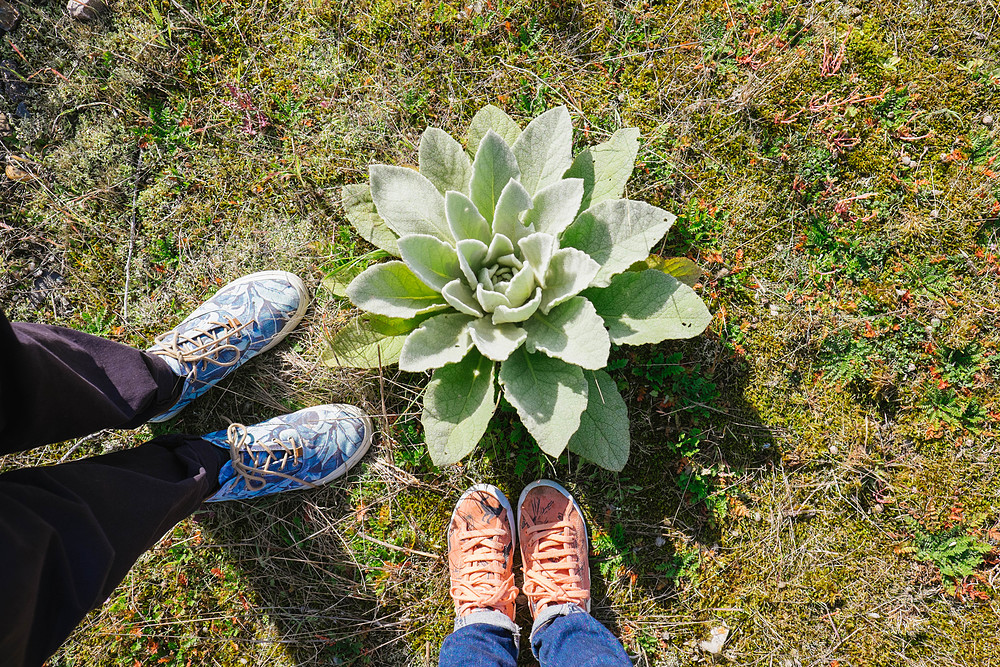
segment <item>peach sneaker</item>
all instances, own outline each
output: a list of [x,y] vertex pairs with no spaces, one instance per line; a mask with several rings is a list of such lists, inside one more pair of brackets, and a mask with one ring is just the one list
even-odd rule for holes
[[585,611],[590,612],[590,579],[587,529],[581,509],[571,495],[561,485],[549,480],[538,480],[524,489],[518,502],[518,529],[524,574],[523,590],[528,599],[533,619],[545,608],[554,605],[575,604]]
[[518,594],[513,575],[513,555],[515,540],[512,523],[513,513],[508,500],[498,488],[487,484],[477,484],[465,491],[456,505],[448,530],[448,546],[451,594],[455,602],[456,616],[460,618],[474,612],[492,610],[501,612],[514,621],[514,601]]

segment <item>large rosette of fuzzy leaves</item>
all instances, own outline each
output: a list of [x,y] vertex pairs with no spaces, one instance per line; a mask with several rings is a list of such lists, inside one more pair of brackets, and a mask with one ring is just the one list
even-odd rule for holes
[[673,214],[648,204],[621,198],[638,150],[638,130],[623,128],[605,142],[572,156],[572,124],[565,107],[554,108],[531,121],[523,130],[499,108],[488,106],[475,115],[464,146],[440,129],[428,128],[421,137],[418,169],[372,164],[368,184],[345,186],[341,197],[349,220],[362,238],[398,259],[370,266],[351,281],[345,293],[364,314],[334,337],[326,359],[333,364],[372,368],[397,362],[403,371],[433,372],[423,398],[422,420],[431,457],[437,465],[456,462],[471,452],[484,435],[501,391],[544,452],[556,457],[567,448],[606,468],[620,471],[629,457],[627,409],[613,380],[603,371],[612,345],[636,345],[699,335],[711,320],[706,306],[684,279],[650,257],[650,250],[673,225]]

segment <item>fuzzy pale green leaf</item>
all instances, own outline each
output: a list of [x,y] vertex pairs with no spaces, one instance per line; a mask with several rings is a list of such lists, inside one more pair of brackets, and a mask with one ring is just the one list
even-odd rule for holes
[[385,221],[389,228],[400,237],[412,234],[428,234],[450,243],[454,242],[445,214],[444,198],[434,184],[415,170],[403,167],[384,165],[371,165],[369,169],[372,198],[378,213]]
[[610,339],[603,320],[589,301],[583,297],[577,296],[545,313],[538,312],[524,323],[523,328],[527,335],[526,346],[529,352],[538,351],[586,369],[598,369],[606,367],[610,350]]
[[502,235],[514,242],[527,235],[528,231],[520,221],[519,215],[532,207],[532,198],[520,183],[515,180],[510,180],[504,188],[497,203],[492,225],[493,233]]
[[522,345],[501,366],[499,377],[506,398],[516,410],[522,422],[544,452],[557,458],[564,450],[571,436],[579,428],[581,415],[587,405],[587,383],[582,368],[542,354],[529,354]]
[[487,132],[491,130],[497,133],[507,145],[512,145],[521,133],[520,126],[502,110],[492,105],[488,105],[478,111],[473,118],[467,136],[467,146],[469,153],[475,154]]
[[489,130],[481,143],[475,157],[470,185],[470,198],[480,213],[488,222],[492,223],[496,206],[502,192],[510,180],[520,178],[520,172],[516,159],[510,148],[499,135]]
[[614,277],[607,288],[590,288],[581,294],[591,301],[605,322],[613,343],[635,345],[659,342],[666,339],[686,339],[700,334],[711,321],[711,314],[693,289],[674,278],[658,270],[648,270],[640,272],[626,272]]
[[371,190],[369,184],[354,184],[344,186],[341,191],[341,202],[349,222],[363,239],[394,256],[399,256],[396,233],[391,230],[378,212],[372,199]]
[[581,416],[580,426],[568,443],[569,450],[606,469],[617,472],[623,469],[629,458],[630,446],[629,424],[626,405],[620,394],[614,381],[605,371],[584,372],[588,385],[588,406]]
[[463,280],[457,279],[446,285],[442,291],[442,295],[448,304],[460,312],[471,316],[480,317],[484,314],[481,307],[476,299],[476,295]]
[[553,255],[559,248],[558,240],[554,236],[539,232],[535,232],[518,241],[518,245],[521,250],[523,258],[531,267],[537,283],[542,287],[546,286],[546,277],[549,265]]
[[578,154],[569,170],[565,173],[565,178],[581,178],[584,182],[584,192],[580,210],[584,210],[603,201],[621,198],[628,180],[632,173],[639,146],[639,128],[623,128],[614,133],[608,141],[586,149]]
[[492,315],[492,320],[495,325],[499,325],[505,323],[515,323],[525,321],[537,311],[541,301],[542,291],[540,288],[536,288],[534,294],[531,299],[518,306],[509,307],[502,305],[497,306]]
[[502,361],[508,358],[510,354],[524,343],[527,337],[525,330],[513,324],[506,324],[494,325],[489,317],[484,317],[472,322],[469,329],[472,340],[477,349],[486,357],[495,361]]
[[547,313],[552,308],[570,299],[589,286],[599,271],[599,265],[585,253],[574,248],[561,248],[554,253],[551,259],[546,276],[546,286],[542,292],[542,300],[538,309],[543,313]]
[[400,238],[399,243],[401,257],[406,264],[426,285],[439,292],[450,282],[463,276],[455,248],[449,244],[433,236],[422,234],[413,234]]
[[424,322],[408,335],[403,346],[399,360],[399,369],[410,372],[421,372],[459,361],[464,357],[472,346],[472,341],[469,330],[469,325],[473,318],[459,313],[450,313],[433,316]]
[[560,244],[564,247],[574,247],[586,253],[600,265],[600,269],[592,284],[605,287],[610,281],[611,277],[627,269],[635,262],[647,258],[651,247],[659,241],[670,228],[676,218],[673,214],[646,203],[624,199],[602,202],[581,213],[562,235]]
[[423,133],[420,140],[418,162],[419,170],[438,190],[443,195],[448,191],[467,192],[471,173],[471,163],[462,146],[443,130],[429,126]]
[[445,465],[455,463],[473,451],[485,432],[495,409],[494,363],[473,350],[461,361],[435,370],[424,392],[422,418],[426,445],[435,465]]
[[568,110],[562,106],[550,110],[538,116],[528,124],[512,146],[512,150],[517,159],[521,174],[521,183],[532,196],[547,186],[561,179],[572,163],[572,123]]
[[472,201],[465,194],[449,191],[445,196],[446,218],[454,238],[458,241],[469,239],[475,239],[485,244],[489,243],[491,239],[491,232],[489,224],[478,211]]
[[582,179],[572,178],[558,181],[539,191],[534,197],[531,210],[526,213],[523,221],[525,226],[530,226],[533,231],[546,233],[556,236],[562,233],[575,219],[579,210],[584,191]]
[[354,304],[363,310],[390,317],[409,318],[426,313],[447,308],[448,304],[438,292],[429,287],[401,261],[392,261],[370,267],[363,272],[348,286],[347,295]]

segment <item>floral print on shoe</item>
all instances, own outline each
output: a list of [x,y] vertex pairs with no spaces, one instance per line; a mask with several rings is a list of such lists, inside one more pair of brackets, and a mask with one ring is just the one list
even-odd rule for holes
[[266,271],[245,276],[227,284],[173,329],[156,337],[154,345],[146,351],[161,357],[177,375],[186,378],[181,397],[167,412],[152,418],[150,422],[162,422],[173,418],[188,404],[246,361],[276,345],[299,323],[308,305],[308,292],[303,282],[296,275],[283,271]]
[[250,426],[232,424],[228,429],[205,435],[204,439],[230,452],[231,460],[224,465],[219,474],[220,490],[207,500],[213,502],[261,497],[283,492],[318,487],[343,475],[368,451],[372,437],[372,421],[357,407],[340,404],[315,406]]

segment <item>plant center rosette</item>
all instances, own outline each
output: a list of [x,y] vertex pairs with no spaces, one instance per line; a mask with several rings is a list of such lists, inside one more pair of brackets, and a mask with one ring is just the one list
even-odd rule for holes
[[465,147],[440,129],[427,128],[419,145],[419,169],[372,164],[369,184],[344,187],[343,201],[349,220],[362,237],[400,260],[377,264],[360,273],[345,290],[349,299],[367,313],[333,337],[327,359],[331,364],[370,367],[398,362],[402,371],[434,371],[424,393],[422,419],[429,452],[436,465],[456,462],[472,451],[485,433],[501,390],[542,450],[555,457],[567,448],[606,468],[620,471],[628,459],[629,433],[626,407],[613,380],[603,371],[612,345],[636,345],[699,335],[712,317],[691,287],[648,258],[651,247],[667,233],[675,216],[649,204],[621,198],[638,150],[638,130],[623,128],[605,142],[572,156],[572,123],[564,106],[535,117],[523,130],[502,111],[489,105],[474,116]]

